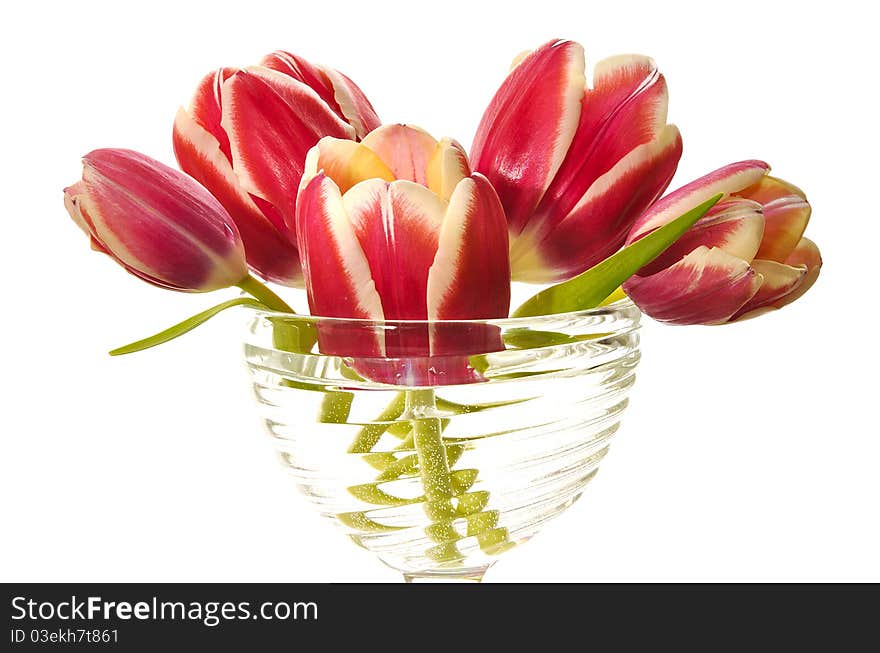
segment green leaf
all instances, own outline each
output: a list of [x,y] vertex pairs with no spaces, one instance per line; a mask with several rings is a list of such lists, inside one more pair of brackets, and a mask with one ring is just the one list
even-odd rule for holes
[[593,308],[599,305],[633,274],[656,258],[681,237],[688,229],[708,212],[724,195],[719,194],[646,236],[636,241],[578,276],[537,293],[523,304],[513,313],[512,317],[524,317],[562,313]]
[[406,527],[401,526],[387,526],[368,518],[364,512],[350,512],[348,513],[339,513],[336,518],[346,526],[354,530],[359,531],[386,532],[400,530]]
[[569,344],[585,340],[595,339],[603,334],[593,334],[573,336],[568,334],[550,331],[534,330],[523,328],[516,328],[508,331],[504,334],[503,338],[506,345],[518,349],[530,349],[547,347],[564,344]]
[[446,412],[451,412],[456,415],[466,414],[513,405],[527,401],[527,399],[519,399],[489,402],[474,404],[463,404],[451,401],[438,396],[436,399],[436,405],[438,410]]
[[403,498],[387,493],[379,487],[382,482],[374,482],[358,485],[350,486],[347,491],[357,499],[365,503],[374,505],[395,506],[401,506],[425,501],[423,496],[412,498]]
[[109,355],[114,356],[128,354],[147,349],[165,343],[190,331],[226,309],[237,306],[252,306],[258,308],[268,308],[263,304],[255,299],[244,297],[239,297],[222,303],[210,308],[156,334],[110,351]]

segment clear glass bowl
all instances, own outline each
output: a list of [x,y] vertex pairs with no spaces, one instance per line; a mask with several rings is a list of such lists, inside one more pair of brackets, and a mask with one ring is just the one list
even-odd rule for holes
[[[282,459],[302,492],[355,542],[404,574],[406,579],[479,579],[501,553],[528,540],[549,520],[574,503],[594,475],[618,427],[639,358],[639,310],[628,299],[599,309],[542,317],[454,322],[378,322],[293,316],[253,310],[245,340],[245,354],[262,417]],[[437,341],[442,354],[428,355],[426,343]],[[375,351],[375,342],[387,343],[383,356]],[[345,343],[350,343],[352,356],[343,356]]]

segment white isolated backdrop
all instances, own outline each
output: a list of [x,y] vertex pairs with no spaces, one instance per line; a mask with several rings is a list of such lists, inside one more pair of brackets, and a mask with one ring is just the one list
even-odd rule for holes
[[203,73],[221,65],[246,64],[279,47],[337,67],[361,84],[386,122],[410,122],[469,143],[483,109],[517,53],[557,36],[582,41],[591,60],[632,50],[654,56],[670,83],[670,119],[682,128],[686,151],[673,187],[733,160],[756,157],[772,162],[775,173],[805,188],[815,209],[808,233],[822,248],[825,265],[820,281],[804,299],[776,314],[730,327],[672,328],[646,321],[639,378],[621,429],[598,476],[579,502],[527,545],[502,557],[487,581],[880,581],[880,545],[876,347],[877,157],[876,23],[864,2],[794,3],[552,2],[222,2],[115,3],[15,3],[5,8],[0,43],[3,64],[2,138],[3,224],[2,412],[0,579],[7,581],[395,581],[398,577],[316,515],[277,461],[258,423],[240,353],[241,314],[225,314],[194,334],[147,353],[112,360],[106,352],[234,294],[182,295],[149,288],[90,250],[62,208],[61,188],[79,178],[79,156],[98,146],[131,147],[173,164],[169,127]]

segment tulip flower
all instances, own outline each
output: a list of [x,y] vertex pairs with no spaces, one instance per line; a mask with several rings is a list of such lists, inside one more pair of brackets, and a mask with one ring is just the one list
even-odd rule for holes
[[769,165],[760,161],[743,161],[719,169],[675,191],[656,203],[638,219],[626,241],[632,242],[655,230],[676,216],[685,208],[721,192],[728,195],[664,253],[623,285],[624,290],[640,309],[657,320],[674,324],[718,324],[749,318],[786,305],[803,295],[817,279],[822,263],[818,247],[803,235],[812,210],[803,192],[792,184],[768,175]]
[[[311,312],[315,315],[372,320],[460,320],[507,317],[510,295],[507,229],[502,206],[491,184],[481,174],[472,174],[461,146],[447,138],[439,142],[420,129],[402,125],[388,125],[371,132],[361,143],[325,137],[309,152],[297,204],[296,227]],[[319,344],[324,352],[367,357],[393,357],[461,355],[502,348],[497,332],[473,327],[446,325],[402,324],[396,329],[363,331],[356,337],[319,327]]]
[[484,174],[495,187],[505,209],[509,225],[513,279],[532,282],[555,282],[574,277],[620,249],[634,221],[664,192],[673,177],[683,148],[677,127],[667,124],[667,84],[652,60],[640,55],[622,55],[599,61],[595,68],[591,86],[586,85],[583,47],[571,41],[552,41],[517,59],[514,67],[491,101],[480,122],[471,153],[474,169]]
[[206,292],[243,283],[248,276],[242,241],[233,221],[217,199],[190,177],[137,152],[119,149],[98,149],[84,156],[82,179],[64,190],[65,205],[72,219],[90,237],[93,248],[107,254],[131,273],[157,286],[185,292]]
[[197,89],[189,110],[179,110],[174,123],[173,138],[174,150],[180,167],[206,187],[227,209],[237,225],[245,245],[248,265],[263,277],[285,285],[301,284],[301,271],[295,236],[285,225],[294,220],[296,195],[306,153],[323,136],[354,139],[361,138],[380,124],[372,107],[360,89],[347,77],[329,68],[317,66],[289,53],[277,52],[263,58],[261,65],[241,69],[223,68],[204,77]]

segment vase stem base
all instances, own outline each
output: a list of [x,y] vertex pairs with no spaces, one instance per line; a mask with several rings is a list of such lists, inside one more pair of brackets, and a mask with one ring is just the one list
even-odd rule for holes
[[406,583],[480,583],[483,579],[484,574],[488,569],[490,565],[480,567],[453,571],[449,572],[404,572],[403,576]]

